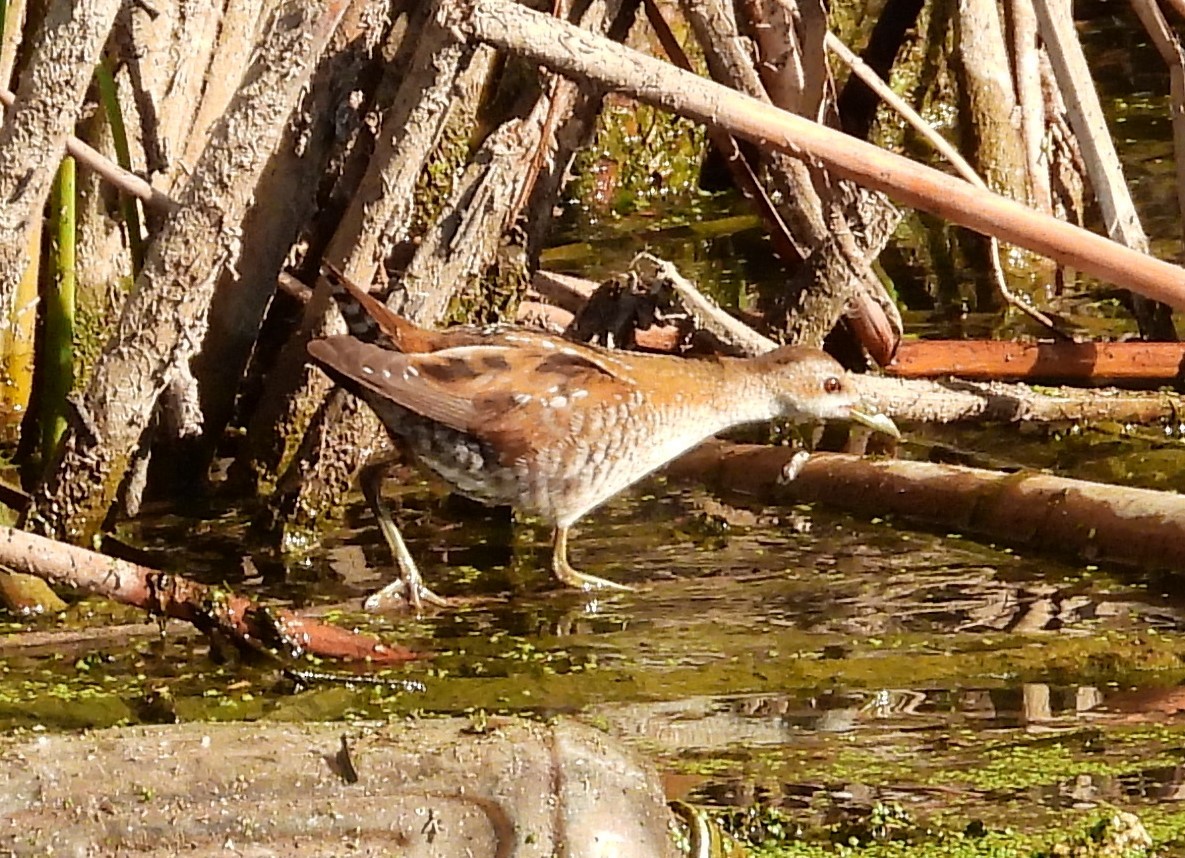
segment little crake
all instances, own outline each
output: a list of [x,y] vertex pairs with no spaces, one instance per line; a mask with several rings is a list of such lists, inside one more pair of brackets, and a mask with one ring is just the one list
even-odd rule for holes
[[[369,404],[393,438],[456,491],[489,505],[506,504],[548,520],[554,527],[553,572],[563,584],[583,589],[628,587],[576,571],[567,560],[568,530],[581,516],[712,435],[735,426],[781,418],[794,421],[855,420],[894,434],[890,421],[870,418],[854,408],[856,398],[845,370],[824,351],[789,345],[754,358],[691,358],[612,351],[514,327],[421,329],[393,312],[333,270],[324,271],[350,332],[309,343],[309,354],[336,381]],[[441,602],[426,586],[373,486],[365,486],[401,571],[401,578],[366,600],[371,609],[399,597],[418,609],[423,601]]]

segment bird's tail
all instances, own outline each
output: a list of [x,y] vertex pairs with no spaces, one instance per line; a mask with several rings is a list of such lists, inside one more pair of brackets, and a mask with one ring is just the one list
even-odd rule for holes
[[427,350],[423,341],[427,332],[388,308],[359,285],[352,281],[333,265],[323,261],[320,272],[330,287],[331,293],[347,325],[349,333],[361,341],[404,352],[417,352]]

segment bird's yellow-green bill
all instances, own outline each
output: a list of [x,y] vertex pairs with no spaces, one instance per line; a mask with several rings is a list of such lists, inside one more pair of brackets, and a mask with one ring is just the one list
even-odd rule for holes
[[885,434],[897,440],[901,440],[901,433],[894,423],[886,414],[869,414],[852,408],[850,412],[850,420],[866,427],[875,432]]

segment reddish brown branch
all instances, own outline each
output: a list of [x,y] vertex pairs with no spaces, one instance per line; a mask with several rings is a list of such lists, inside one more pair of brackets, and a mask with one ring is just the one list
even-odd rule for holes
[[386,645],[377,639],[300,616],[289,609],[265,608],[247,598],[145,567],[11,528],[0,528],[0,564],[11,570],[106,597],[163,616],[187,621],[206,632],[217,631],[249,649],[280,646],[289,652],[305,652],[319,656],[387,663],[404,662],[418,656],[403,647]]
[[1180,378],[1185,367],[1185,344],[1132,342],[1055,342],[1023,343],[1007,341],[962,341],[928,340],[903,343],[892,364],[884,368],[885,374],[903,378],[926,378],[953,376],[974,380],[1014,380],[1096,384],[1140,381],[1157,384],[1172,382]]

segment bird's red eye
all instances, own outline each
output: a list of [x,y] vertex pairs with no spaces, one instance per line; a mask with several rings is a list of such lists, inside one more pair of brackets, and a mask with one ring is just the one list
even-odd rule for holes
[[826,379],[823,384],[823,388],[825,392],[831,394],[839,392],[842,388],[842,384],[839,378],[833,376]]

